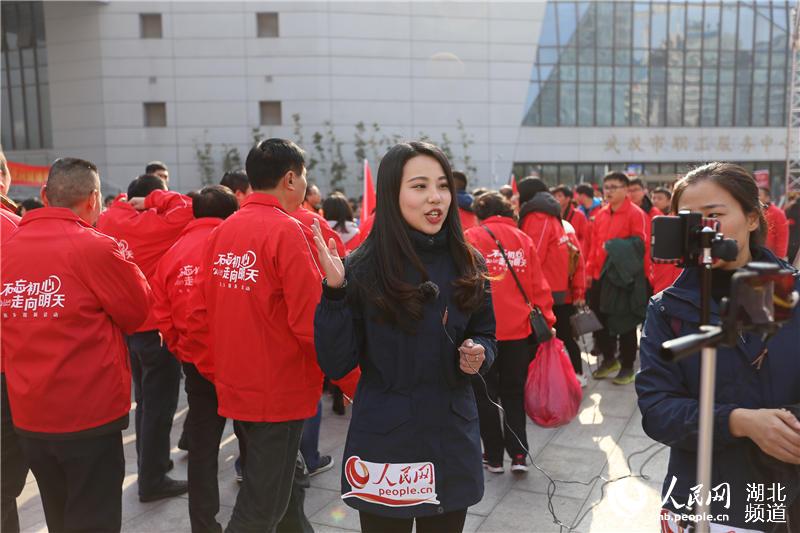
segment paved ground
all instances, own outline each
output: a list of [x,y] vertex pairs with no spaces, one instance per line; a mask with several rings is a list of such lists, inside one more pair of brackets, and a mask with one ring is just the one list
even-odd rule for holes
[[[591,382],[585,393],[579,416],[568,425],[558,429],[545,429],[528,422],[528,435],[531,451],[538,464],[557,480],[589,481],[595,476],[623,476],[629,473],[625,458],[654,444],[642,431],[633,385],[618,387],[607,381]],[[649,462],[644,470],[651,480],[629,478],[609,484],[601,495],[602,482],[596,480],[587,484],[559,483],[551,505],[559,520],[581,532],[658,532],[659,493],[667,462],[667,451],[662,449]],[[511,475],[507,464],[503,475],[486,473],[485,499],[468,511],[465,532],[559,532],[548,509],[546,477],[532,469],[527,475]],[[358,531],[358,515],[341,501],[339,487],[340,465],[349,418],[331,413],[330,398],[326,396],[319,449],[322,453],[333,455],[338,467],[313,478],[306,500],[306,512],[317,532]],[[190,531],[186,497],[145,504],[137,499],[135,438],[131,427],[124,435],[126,466],[123,499],[123,532],[157,532]],[[229,422],[221,446],[219,483],[222,507],[217,520],[227,524],[237,492],[233,463],[239,450]],[[21,525],[24,531],[46,530],[41,504],[34,476],[30,475],[26,487],[19,500]],[[187,454],[175,448],[172,453],[175,464],[174,477],[186,479]],[[173,442],[177,442],[187,409],[185,396],[182,392],[173,433]],[[631,461],[634,473],[638,473],[642,463],[662,446],[656,444],[646,453],[634,456]]]

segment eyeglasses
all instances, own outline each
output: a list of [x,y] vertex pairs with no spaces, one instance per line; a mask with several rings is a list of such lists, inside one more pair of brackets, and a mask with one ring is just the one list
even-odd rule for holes
[[604,185],[603,188],[604,191],[613,192],[620,189],[625,189],[628,187],[622,186],[608,186]]

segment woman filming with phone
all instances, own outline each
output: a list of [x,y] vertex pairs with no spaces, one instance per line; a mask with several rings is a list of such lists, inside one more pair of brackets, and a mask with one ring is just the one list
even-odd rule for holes
[[320,366],[331,379],[340,377],[359,365],[363,373],[356,392],[343,460],[342,491],[345,502],[359,511],[362,532],[410,532],[416,519],[416,532],[461,532],[468,507],[482,500],[484,488],[478,415],[470,377],[489,368],[495,357],[495,321],[484,263],[479,253],[466,243],[459,219],[451,168],[446,157],[438,147],[421,141],[396,144],[383,157],[378,172],[374,227],[362,245],[342,262],[331,243],[325,243],[318,227],[313,228],[316,247],[325,275],[322,298],[315,315],[315,343]]
[[[790,320],[769,338],[757,332],[740,332],[737,347],[718,346],[714,411],[712,484],[711,523],[725,526],[725,531],[800,531],[800,422],[789,409],[800,404],[800,312],[795,308]],[[701,286],[699,268],[685,268],[673,285],[651,299],[641,338],[641,370],[635,380],[644,431],[652,438],[670,446],[669,464],[663,487],[662,531],[676,532],[687,525],[682,515],[691,514],[696,491],[696,479],[701,357],[695,354],[672,364],[658,356],[663,342],[699,331]],[[719,221],[724,237],[737,241],[738,253],[734,261],[716,261],[713,266],[712,281],[711,324],[719,324],[719,306],[722,299],[730,294],[732,274],[751,261],[775,263],[784,268],[793,269],[763,246],[766,226],[758,196],[758,188],[751,174],[740,166],[716,162],[696,168],[675,184],[672,199],[672,212],[688,210]],[[759,486],[779,497],[774,501],[785,509],[785,521],[753,521],[753,509],[769,505],[764,491],[760,501],[754,488]],[[800,288],[800,283],[795,272],[796,288]]]

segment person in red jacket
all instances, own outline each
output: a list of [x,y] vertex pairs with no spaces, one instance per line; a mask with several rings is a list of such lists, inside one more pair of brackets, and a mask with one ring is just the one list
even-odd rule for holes
[[135,331],[146,319],[150,304],[150,290],[141,269],[123,257],[116,241],[92,228],[101,210],[100,181],[95,164],[80,159],[62,158],[51,165],[44,195],[47,207],[27,213],[16,232],[5,243],[2,258],[2,351],[7,360],[6,376],[11,410],[19,439],[39,488],[49,531],[119,531],[121,527],[122,484],[125,473],[122,432],[128,425],[131,378],[123,335]]
[[572,226],[580,244],[581,250],[588,250],[589,246],[589,233],[590,229],[589,222],[585,215],[579,210],[575,206],[573,202],[573,192],[571,188],[566,185],[561,184],[551,189],[551,192],[561,207],[561,218],[566,221]]
[[[645,244],[645,269],[653,295],[672,285],[683,270],[674,265],[666,263],[654,263],[650,256],[650,244],[648,240]],[[647,217],[646,223],[649,232],[654,218],[665,214],[651,199],[644,182],[641,178],[634,178],[629,180],[628,193],[630,200],[643,211]],[[660,196],[663,196],[663,188],[659,188]]]
[[[510,202],[498,192],[488,192],[477,198],[473,205],[480,224],[465,231],[465,237],[484,257],[491,282],[492,303],[496,319],[497,359],[484,376],[492,402],[500,401],[505,411],[507,424],[519,438],[521,443],[509,432],[504,432],[499,412],[486,396],[480,383],[473,381],[478,407],[481,437],[483,441],[487,469],[494,473],[503,473],[504,449],[512,460],[511,471],[527,471],[526,458],[527,443],[524,404],[524,389],[528,366],[535,353],[535,347],[530,345],[528,339],[532,332],[528,317],[530,312],[525,297],[542,311],[550,327],[557,321],[552,311],[553,300],[534,245],[530,237],[516,227],[514,209]],[[495,240],[499,240],[526,293],[522,295]]]
[[542,269],[551,289],[553,298],[553,312],[556,318],[556,335],[563,343],[572,361],[581,362],[581,351],[572,334],[570,318],[576,310],[568,300],[570,295],[569,260],[569,238],[566,234],[560,217],[561,207],[542,181],[535,177],[528,177],[519,182],[518,187],[520,198],[520,228],[533,239],[542,265]]
[[475,198],[467,192],[468,181],[465,173],[460,171],[453,171],[453,177],[456,187],[457,193],[458,209],[462,227],[464,231],[477,225],[477,218],[473,210],[472,205]]
[[[567,312],[570,319],[576,313],[578,308],[586,305],[585,295],[586,291],[586,273],[584,252],[574,227],[567,220],[562,220],[562,225],[569,241],[568,246],[570,263],[568,268],[571,272],[568,277],[568,289],[566,297]],[[588,384],[588,380],[583,372],[582,350],[578,349],[568,352],[572,365],[581,386],[585,388]],[[569,335],[577,348],[577,343],[572,335],[571,320],[568,320],[570,327]]]
[[[20,531],[16,500],[24,488],[28,470],[27,462],[20,447],[18,438],[14,430],[12,418],[8,400],[6,381],[4,371],[4,353],[0,350],[0,409],[2,413],[0,452],[2,456],[0,467],[0,512],[3,516],[0,520],[0,531],[15,533]],[[17,228],[21,218],[13,212],[13,207],[5,202],[0,202],[0,248],[4,249],[6,241]],[[10,187],[11,177],[6,161],[4,153],[0,150],[0,196],[4,197]]]
[[199,373],[193,362],[193,354],[187,348],[189,306],[191,296],[197,287],[196,279],[204,245],[212,231],[239,208],[237,198],[229,188],[219,185],[211,185],[192,195],[192,207],[195,219],[187,225],[177,242],[163,255],[151,280],[154,297],[153,311],[160,331],[170,351],[181,361],[186,380],[185,386],[189,408],[184,429],[187,439],[191,444],[188,451],[189,514],[192,532],[221,530],[215,518],[219,510],[218,467],[218,451],[226,419],[217,415],[217,396],[213,384]]
[[[179,495],[188,491],[187,481],[174,480],[166,474],[172,467],[170,456],[170,433],[177,404],[180,381],[180,364],[163,343],[153,313],[127,340],[131,360],[136,406],[135,426],[138,461],[138,490],[140,501],[145,502]],[[99,217],[97,229],[117,239],[124,254],[138,265],[149,280],[154,275],[158,261],[175,242],[185,228],[193,219],[191,198],[168,190],[162,178],[145,174],[132,181],[127,189],[127,197],[116,201]]]
[[781,259],[787,259],[789,236],[789,223],[784,211],[772,203],[769,188],[759,187],[759,198],[764,207],[765,218],[768,224],[766,246]]
[[199,273],[201,286],[190,319],[189,329],[201,349],[195,363],[200,372],[213,378],[217,393],[219,415],[239,421],[246,438],[248,452],[243,481],[227,531],[272,531],[287,509],[303,422],[315,414],[321,394],[323,375],[317,363],[313,337],[313,314],[320,297],[322,276],[312,252],[310,230],[289,214],[297,210],[303,201],[307,185],[304,153],[295,143],[281,139],[269,139],[261,142],[249,152],[246,162],[246,171],[254,190],[236,214],[225,221],[212,233],[204,250]]
[[[603,177],[603,187],[606,203],[595,215],[590,251],[587,258],[587,270],[592,279],[590,304],[605,328],[596,333],[595,340],[604,360],[592,375],[599,380],[619,371],[613,382],[620,385],[632,383],[634,379],[634,366],[637,349],[637,327],[633,328],[620,335],[611,335],[607,330],[608,324],[606,315],[600,311],[602,289],[600,280],[607,257],[606,244],[611,240],[637,238],[644,244],[649,242],[649,230],[646,214],[632,202],[628,195],[629,178],[623,173],[614,170]],[[616,358],[617,341],[619,342],[620,360]]]

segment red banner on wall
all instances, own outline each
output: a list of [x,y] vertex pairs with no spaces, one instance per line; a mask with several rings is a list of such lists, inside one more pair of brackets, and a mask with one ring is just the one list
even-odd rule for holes
[[762,188],[761,187],[769,189],[770,187],[770,181],[769,170],[761,169],[763,170],[754,170],[753,175],[758,187]]
[[11,175],[13,185],[34,186],[41,186],[46,182],[50,166],[36,166],[7,161],[8,168]]

